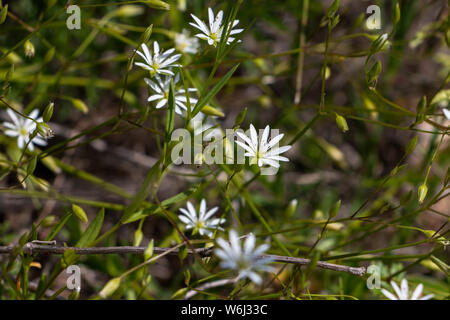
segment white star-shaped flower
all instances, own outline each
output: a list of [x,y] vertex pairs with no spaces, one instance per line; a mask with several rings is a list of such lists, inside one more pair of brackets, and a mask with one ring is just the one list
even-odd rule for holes
[[[40,136],[35,136],[30,142],[30,137],[36,128],[36,122],[41,122],[43,121],[42,117],[37,118],[40,110],[35,109],[28,115],[29,119],[16,114],[15,112],[8,108],[7,112],[12,121],[13,122],[4,122],[3,124],[7,129],[4,134],[11,137],[17,137],[17,145],[21,150],[28,142],[28,149],[33,152],[34,148],[34,144],[42,146],[46,146],[47,142]],[[36,121],[30,120],[32,119]]]
[[177,50],[186,54],[196,54],[198,51],[199,46],[199,42],[198,38],[194,37],[190,37],[190,33],[187,29],[183,29],[182,33],[177,33],[175,36],[175,46]]
[[267,265],[269,263],[273,260],[269,258],[261,258],[262,254],[271,247],[267,244],[263,244],[255,248],[255,237],[252,233],[246,239],[242,249],[240,240],[235,230],[231,230],[229,233],[229,242],[228,242],[221,238],[217,239],[217,243],[220,248],[216,249],[215,254],[222,260],[220,266],[225,269],[230,269],[238,271],[238,278],[248,278],[256,284],[260,284],[263,281],[256,271],[265,271],[270,272],[274,269]]
[[427,300],[431,299],[435,295],[431,294],[421,297],[421,296],[423,289],[423,285],[419,284],[414,291],[410,297],[409,294],[408,282],[405,278],[401,282],[401,290],[398,286],[394,281],[391,281],[391,285],[397,295],[397,296],[390,292],[384,289],[381,290],[384,295],[390,300]]
[[235,142],[247,151],[244,155],[251,158],[250,164],[256,164],[260,167],[266,164],[277,168],[281,165],[277,162],[282,161],[289,161],[289,159],[279,155],[289,150],[292,146],[274,147],[283,138],[284,134],[280,134],[268,141],[270,130],[269,124],[267,125],[263,132],[259,141],[258,140],[258,135],[254,126],[250,123],[250,137],[238,131],[236,132],[239,137],[244,140],[245,143],[238,141]]
[[181,56],[181,54],[170,55],[176,50],[173,48],[169,49],[162,52],[160,52],[160,48],[158,42],[154,40],[153,49],[153,56],[150,52],[146,44],[141,45],[143,52],[137,51],[135,52],[138,54],[144,59],[145,63],[135,62],[135,65],[139,66],[147,70],[149,70],[151,75],[153,76],[157,74],[163,74],[167,75],[174,76],[174,73],[168,68],[173,67],[181,66],[175,63]]
[[[158,109],[163,107],[167,105],[168,101],[170,86],[171,77],[167,76],[163,79],[156,74],[156,82],[155,82],[147,78],[143,79],[150,87],[155,93],[148,98],[148,102],[158,101],[156,108]],[[176,91],[174,96],[175,100],[175,112],[180,115],[183,115],[183,110],[186,111],[187,109],[187,102],[186,93],[184,89],[180,89]],[[189,97],[189,101],[191,105],[195,105],[197,103],[197,99]],[[177,74],[174,79],[174,86],[178,83],[179,79],[179,74]],[[198,91],[194,88],[188,88],[188,93]]]
[[[200,30],[202,33],[194,35],[199,38],[207,41],[209,45],[216,46],[220,42],[222,35],[224,27],[222,24],[223,17],[223,13],[222,9],[214,18],[214,14],[211,8],[208,8],[209,23],[209,27],[201,20],[191,13],[191,15],[195,22],[195,23],[190,22],[190,25]],[[233,29],[239,22],[239,20],[235,20],[230,24],[228,29],[230,29],[229,36],[226,40],[227,45],[234,41],[235,38],[230,36],[243,32],[243,29]]]
[[198,233],[203,236],[204,234],[211,238],[214,230],[224,230],[219,226],[227,221],[222,218],[216,218],[212,219],[212,217],[217,211],[219,207],[215,207],[207,211],[206,203],[205,199],[202,199],[200,205],[199,212],[198,214],[191,202],[187,201],[187,210],[183,208],[179,208],[182,213],[179,218],[182,222],[186,224],[186,229],[193,229],[193,234]]

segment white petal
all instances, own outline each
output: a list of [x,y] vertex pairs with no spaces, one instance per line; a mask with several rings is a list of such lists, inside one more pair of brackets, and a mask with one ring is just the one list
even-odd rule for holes
[[394,281],[391,281],[391,285],[396,293],[398,297],[400,300],[404,300],[403,297],[402,292],[398,286]]
[[8,114],[11,119],[16,125],[19,124],[20,124],[20,122],[15,112],[9,108],[8,107],[7,112]]
[[14,130],[7,130],[3,133],[6,135],[12,137],[17,137],[19,134],[19,132]]
[[244,246],[244,254],[250,255],[252,252],[255,246],[255,242],[256,242],[254,234],[253,233],[249,235],[245,241]]
[[284,134],[280,134],[270,140],[270,142],[265,146],[265,150],[262,151],[264,151],[268,150],[274,146],[283,138]]
[[[215,18],[213,25],[211,29],[212,34],[213,33],[217,33],[221,26],[223,17],[223,12],[221,9]],[[211,21],[210,22],[211,24]]]
[[231,247],[234,253],[240,255],[242,251],[241,248],[240,241],[237,234],[235,230],[231,230],[229,233],[229,240],[231,244]]
[[450,119],[450,110],[449,110],[445,108],[444,107],[443,112],[444,114],[449,121]]
[[161,108],[167,104],[167,99],[162,99],[161,102],[160,100],[156,106],[156,110],[157,109]]
[[417,300],[422,293],[423,288],[423,284],[419,284],[415,289],[411,296],[411,299],[409,300]]
[[383,294],[390,300],[398,300],[398,298],[390,292],[385,289],[383,289],[381,290],[382,294]]
[[401,284],[401,289],[402,295],[401,299],[404,300],[408,300],[408,292],[409,294],[408,281],[406,279],[402,279]]
[[158,56],[160,51],[160,49],[159,45],[157,41],[154,41],[153,46],[154,46],[153,51],[154,56]]
[[187,207],[191,215],[197,217],[197,213],[194,207],[190,201],[187,201]]
[[270,131],[270,129],[269,125],[267,125],[264,130],[262,136],[261,134],[260,142],[260,146],[263,146],[267,144]]
[[153,62],[152,57],[146,44],[143,43],[141,46],[145,55],[147,62],[150,64]]
[[208,8],[208,15],[209,21],[209,25],[211,32],[213,32],[214,18],[214,14],[211,8]]

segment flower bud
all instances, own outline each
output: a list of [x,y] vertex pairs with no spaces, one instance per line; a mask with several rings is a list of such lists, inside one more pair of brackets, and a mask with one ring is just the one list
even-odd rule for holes
[[290,201],[287,208],[286,207],[285,216],[287,218],[291,218],[294,214],[297,208],[298,202],[298,200],[296,199],[294,199]]
[[154,240],[152,239],[149,243],[145,251],[144,252],[144,259],[147,260],[151,258],[153,254],[154,244]]
[[43,116],[44,123],[45,122],[51,121],[50,120],[53,114],[54,107],[54,103],[52,102],[50,102],[44,111]]
[[338,126],[344,133],[349,130],[349,128],[345,118],[343,116],[339,115],[336,112],[336,123]]
[[371,43],[370,51],[372,54],[377,52],[380,51],[385,48],[385,44],[387,44],[388,33],[385,33],[381,35]]
[[427,184],[423,184],[419,187],[418,192],[418,199],[419,203],[423,203],[424,200],[427,194],[428,190],[428,189],[426,185]]
[[133,246],[138,247],[142,241],[143,238],[143,234],[141,229],[140,228],[136,230],[134,234],[134,239]]
[[117,290],[120,285],[121,280],[122,279],[117,277],[112,279],[105,285],[101,291],[100,290],[99,296],[103,298],[106,298],[110,296]]
[[207,115],[222,117],[226,116],[225,115],[224,113],[217,109],[211,106],[207,105],[202,108],[201,112]]
[[81,222],[86,223],[88,222],[87,216],[83,209],[80,207],[74,204],[72,206],[72,210],[75,215]]
[[40,224],[41,225],[45,228],[48,228],[54,226],[57,221],[56,217],[53,215],[49,215],[42,220]]
[[122,17],[131,17],[139,15],[143,13],[144,12],[144,8],[140,6],[136,5],[122,5],[116,12],[117,16]]
[[46,123],[42,122],[38,122],[36,128],[39,135],[46,139],[50,138],[54,136],[54,132],[52,130]]
[[27,40],[24,44],[25,55],[28,57],[33,57],[35,54],[35,50],[34,46],[30,40]]

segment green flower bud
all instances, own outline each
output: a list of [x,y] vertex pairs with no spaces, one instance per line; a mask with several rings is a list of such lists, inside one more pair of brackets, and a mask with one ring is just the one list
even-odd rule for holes
[[116,12],[117,16],[122,17],[131,17],[139,15],[143,13],[144,12],[144,8],[140,6],[136,5],[122,5]]
[[286,207],[285,216],[287,218],[291,218],[294,214],[297,208],[298,202],[298,200],[296,199],[294,199],[290,201],[287,208]]
[[423,184],[419,187],[418,192],[418,199],[419,203],[423,203],[424,200],[427,194],[428,190],[428,189],[426,185],[427,184]]
[[338,200],[335,204],[333,208],[329,211],[329,218],[330,220],[334,218],[337,214],[339,211],[341,204],[341,200]]
[[426,96],[423,96],[420,100],[416,108],[416,113],[417,111],[416,118],[416,123],[418,123],[422,122],[425,118],[425,114],[427,105],[427,101]]
[[202,108],[201,112],[207,115],[222,117],[226,116],[225,115],[224,113],[217,109],[211,106],[207,105]]
[[344,133],[349,130],[349,128],[345,118],[343,116],[339,115],[336,112],[336,123],[338,126]]
[[54,103],[52,102],[50,102],[44,111],[43,116],[44,123],[45,122],[51,121],[50,120],[53,114],[54,108]]
[[382,65],[380,61],[377,61],[368,72],[366,75],[366,78],[368,85],[371,90],[374,90],[376,86],[379,76],[381,73],[382,69]]
[[34,46],[30,40],[27,40],[24,44],[25,55],[28,57],[33,57],[35,54],[35,50]]
[[149,243],[145,251],[144,252],[144,259],[147,260],[151,258],[153,254],[154,246],[154,240],[152,239]]
[[41,225],[45,228],[47,228],[51,227],[56,224],[57,220],[55,216],[53,215],[49,215],[42,220],[40,224]]
[[133,246],[138,247],[142,241],[143,237],[143,234],[141,229],[137,229],[134,234],[134,239]]
[[75,215],[81,222],[86,223],[88,222],[87,216],[83,209],[80,207],[74,204],[72,206],[72,210]]
[[101,291],[100,290],[99,296],[105,299],[106,298],[110,296],[117,290],[120,285],[121,280],[122,279],[117,277],[112,279],[105,285]]
[[327,16],[325,17],[332,18],[334,16],[338,9],[340,4],[340,0],[335,0],[332,4],[327,10],[325,14]]

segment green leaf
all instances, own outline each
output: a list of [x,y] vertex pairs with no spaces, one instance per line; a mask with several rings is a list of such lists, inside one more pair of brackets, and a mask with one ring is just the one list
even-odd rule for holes
[[104,216],[104,208],[102,208],[98,213],[94,219],[92,221],[79,240],[76,245],[76,247],[87,247],[91,246],[92,242],[94,242],[98,235],[100,231],[103,224]]
[[166,117],[165,137],[164,150],[164,159],[163,163],[167,165],[169,162],[169,144],[171,140],[171,136],[174,128],[175,104],[175,92],[173,82],[171,79],[168,98],[168,105]]
[[53,239],[59,232],[69,219],[72,215],[72,212],[68,211],[67,211],[65,215],[61,218],[57,224],[53,226],[53,227],[45,239],[45,241],[49,241]]
[[37,157],[36,155],[34,156],[33,157],[28,164],[27,169],[27,175],[32,175],[34,173],[37,163]]
[[125,223],[138,209],[142,203],[150,193],[150,190],[152,186],[152,183],[155,177],[160,171],[160,166],[161,162],[159,159],[148,172],[136,195],[133,199],[129,206],[125,207],[124,213],[120,221],[121,223]]
[[161,202],[161,206],[153,205],[145,209],[134,212],[126,219],[124,219],[122,223],[125,224],[133,222],[141,219],[147,216],[161,212],[161,208],[165,208],[177,203],[183,202],[191,196],[198,188],[198,186],[193,186],[187,190],[165,200]]
[[228,81],[239,66],[239,64],[237,64],[230,70],[227,73],[209,92],[200,99],[199,100],[195,106],[192,112],[192,117],[195,117],[202,109],[221,89]]
[[1,9],[0,14],[0,24],[3,24],[6,19],[6,18],[8,11],[8,4],[6,5]]

